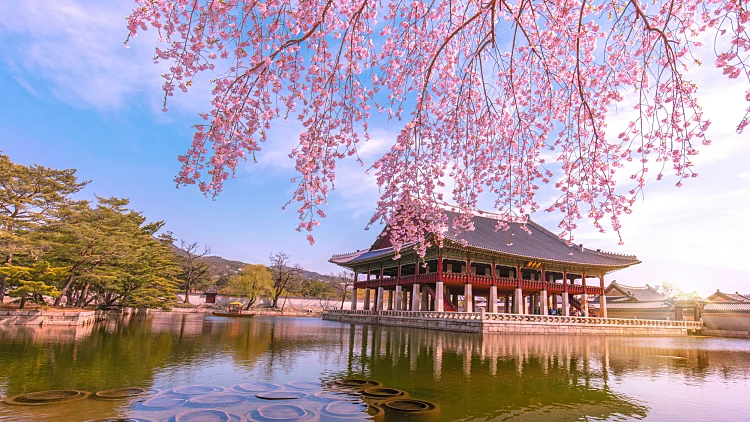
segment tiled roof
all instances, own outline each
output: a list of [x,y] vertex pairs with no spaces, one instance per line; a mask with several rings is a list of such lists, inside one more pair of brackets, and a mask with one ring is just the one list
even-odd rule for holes
[[659,293],[652,287],[648,285],[639,287],[629,286],[614,281],[607,287],[606,291],[608,292],[615,289],[627,295],[629,299],[641,302],[644,301],[665,301],[667,298]]
[[654,301],[632,302],[615,302],[611,303],[607,300],[607,308],[610,309],[658,309],[662,308],[666,310],[671,308],[671,305],[669,303],[662,301]]
[[725,293],[718,290],[706,299],[713,301],[725,301],[742,302],[746,302],[750,303],[750,299],[749,295],[744,295],[737,292],[733,294],[731,293]]
[[389,247],[381,249],[369,251],[365,250],[346,254],[336,255],[333,256],[330,261],[339,264],[351,263],[356,262],[364,261],[393,253],[395,248]]
[[721,303],[711,303],[704,306],[703,311],[705,313],[741,313],[743,314],[750,313],[750,303],[746,302],[725,302]]
[[[446,210],[449,221],[448,228],[444,238],[460,242],[466,242],[467,246],[493,251],[517,257],[605,267],[624,268],[641,262],[634,255],[623,255],[598,251],[587,249],[579,245],[570,246],[556,235],[538,224],[530,220],[525,226],[527,230],[523,230],[521,223],[507,223],[509,227],[505,230],[495,230],[499,220],[488,215],[475,215],[472,220],[474,227],[474,231],[466,231],[456,234],[452,227],[452,221],[458,214]],[[335,263],[349,263],[360,262],[393,252],[393,248],[383,248],[349,258],[332,257],[331,261]]]

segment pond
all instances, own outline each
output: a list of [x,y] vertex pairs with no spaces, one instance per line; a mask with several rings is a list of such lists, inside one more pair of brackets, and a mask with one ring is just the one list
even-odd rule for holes
[[[750,340],[707,338],[654,338],[481,335],[338,323],[313,318],[257,317],[248,321],[192,314],[155,313],[146,317],[113,319],[85,327],[46,327],[0,326],[0,393],[19,405],[0,404],[0,421],[73,421],[123,419],[160,421],[263,420],[440,420],[565,421],[588,420],[624,420],[741,421],[750,413]],[[71,392],[12,397],[49,390],[80,390]],[[112,392],[95,393],[118,388],[132,389]]]

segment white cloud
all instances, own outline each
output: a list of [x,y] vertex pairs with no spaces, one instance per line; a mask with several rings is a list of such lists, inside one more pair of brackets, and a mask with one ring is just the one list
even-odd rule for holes
[[[48,83],[50,92],[61,101],[80,107],[92,107],[101,111],[127,108],[145,97],[149,108],[157,112],[162,106],[161,75],[167,68],[166,64],[153,65],[155,31],[151,30],[132,40],[130,50],[123,47],[128,33],[125,18],[135,4],[130,1],[104,2],[80,0],[0,2],[0,32],[2,61],[10,68],[14,78],[32,94],[43,91],[40,81]],[[169,105],[193,113],[207,110],[209,100],[205,79],[200,79],[189,96],[174,94]]]

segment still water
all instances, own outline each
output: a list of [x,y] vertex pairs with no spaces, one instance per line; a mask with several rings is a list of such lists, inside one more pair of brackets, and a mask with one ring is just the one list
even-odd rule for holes
[[[100,400],[90,397],[68,403],[23,406],[0,403],[0,421],[75,421],[127,418],[160,421],[217,420],[263,420],[285,420],[304,408],[299,420],[369,420],[372,415],[351,413],[363,405],[359,396],[344,396],[328,387],[337,379],[370,379],[436,405],[436,410],[422,415],[420,420],[576,421],[581,420],[750,421],[750,340],[707,338],[649,338],[475,335],[403,328],[353,325],[310,318],[259,317],[244,321],[207,316],[157,313],[144,318],[113,319],[87,327],[0,327],[0,394],[9,397],[37,391],[70,389],[91,392],[124,387],[138,387],[148,390],[145,395],[125,400]],[[255,398],[256,386],[301,398],[272,401]],[[375,420],[404,420],[404,415],[387,411],[377,414]],[[216,395],[243,401],[216,405]],[[210,404],[226,413],[211,413],[201,409]],[[263,406],[277,406],[277,412],[258,413]],[[152,395],[161,406],[145,406]],[[327,406],[335,399],[340,407]]]

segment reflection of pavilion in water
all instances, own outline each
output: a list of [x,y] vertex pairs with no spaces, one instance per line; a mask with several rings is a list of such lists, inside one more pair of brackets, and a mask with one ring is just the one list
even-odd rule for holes
[[[610,379],[631,372],[678,374],[699,380],[711,373],[726,373],[741,367],[748,354],[711,353],[667,338],[641,339],[635,344],[628,338],[583,336],[490,335],[486,336],[430,330],[385,327],[368,325],[350,325],[350,333],[348,373],[339,376],[372,378],[391,386],[408,390],[415,385],[434,385],[434,391],[422,391],[422,398],[439,402],[444,411],[472,412],[461,417],[495,417],[521,411],[526,414],[535,412],[561,420],[577,419],[582,415],[605,418],[615,415],[637,418],[645,416],[649,408],[627,397],[612,391],[609,386]],[[427,377],[427,383],[414,380]],[[747,376],[750,372],[746,369],[739,369]]]
[[[605,418],[617,415],[631,417],[645,417],[648,408],[611,391],[608,386],[610,354],[607,344],[610,339],[605,337],[582,337],[515,335],[484,336],[428,330],[351,325],[350,330],[349,359],[349,377],[358,376],[370,377],[388,385],[410,390],[418,378],[432,378],[432,382],[419,382],[415,385],[435,385],[433,392],[421,391],[423,398],[438,402],[443,410],[443,416],[449,419],[464,417],[497,417],[523,413],[524,418],[552,417],[558,420],[578,420],[581,415]],[[457,412],[453,416],[445,412]]]

